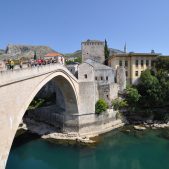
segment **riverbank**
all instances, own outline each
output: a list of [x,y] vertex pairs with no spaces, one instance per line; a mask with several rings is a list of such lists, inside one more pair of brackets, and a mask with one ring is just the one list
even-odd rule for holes
[[86,134],[80,135],[79,133],[73,132],[66,133],[59,131],[61,129],[57,129],[57,128],[43,122],[39,122],[29,118],[24,118],[23,122],[19,125],[18,131],[16,135],[17,136],[18,136],[24,133],[24,131],[28,131],[32,133],[37,134],[43,139],[53,142],[59,142],[59,141],[63,142],[67,142],[71,144],[75,143],[88,144],[94,144],[98,141],[97,140],[98,135],[105,133],[117,128],[124,126],[124,123],[120,120],[116,120],[112,126],[110,127],[108,127],[98,133]]

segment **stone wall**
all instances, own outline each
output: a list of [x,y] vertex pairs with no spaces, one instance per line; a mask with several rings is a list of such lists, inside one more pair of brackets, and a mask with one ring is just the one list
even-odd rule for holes
[[[57,132],[59,131],[65,133],[77,133],[80,135],[84,135],[93,136],[98,134],[103,133],[108,130],[110,130],[115,127],[122,124],[122,120],[117,119],[117,112],[112,110],[113,109],[109,109],[105,112],[104,112],[100,115],[94,114],[96,113],[80,114],[72,115],[61,113],[60,114],[56,113],[55,108],[57,107],[53,106],[49,106],[51,107],[45,107],[37,109],[32,111],[33,110],[28,111],[25,117],[25,118],[28,117],[35,120],[36,121],[44,122],[55,127]],[[29,130],[29,126],[27,126],[28,128]]]
[[34,109],[36,110],[28,110],[25,115],[24,118],[28,117],[29,118],[34,119],[36,121],[44,122],[57,128],[58,129],[62,129],[63,127],[63,115],[60,113],[59,115],[56,110],[57,110],[56,105],[54,105],[52,106],[45,107]]
[[100,115],[92,114],[88,114],[79,116],[79,133],[82,135],[94,135],[104,133],[106,131],[110,130],[117,125],[121,125],[122,123],[122,121],[118,119],[116,119],[116,116],[117,112],[112,110],[113,109],[109,109],[105,112],[104,112]]
[[117,83],[119,86],[119,92],[123,92],[126,87],[126,77],[125,68],[123,67],[118,67],[117,69],[116,80],[117,78]]
[[92,42],[92,41],[88,43],[83,42],[85,43],[82,43],[81,47],[82,49],[82,62],[83,62],[88,59],[91,59],[96,61],[100,63],[104,63],[104,42]]

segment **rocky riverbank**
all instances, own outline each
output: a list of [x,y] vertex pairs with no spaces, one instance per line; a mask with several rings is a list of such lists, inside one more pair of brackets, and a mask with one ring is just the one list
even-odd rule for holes
[[[29,132],[37,134],[43,139],[45,139],[49,141],[58,143],[59,142],[64,142],[72,144],[76,143],[85,144],[94,144],[97,142],[95,138],[99,135],[94,134],[92,135],[84,135],[82,136],[75,132],[67,133],[63,133],[54,127],[50,125],[43,122],[39,122],[29,118],[24,118],[24,122],[22,122],[19,126],[18,131],[16,135],[16,137],[22,134],[26,131],[31,131]],[[131,122],[129,125],[136,130],[140,130],[152,129],[169,128],[169,122],[167,123],[159,123],[151,121],[151,123],[143,122],[138,123],[138,121],[137,120],[137,124],[134,120],[132,125]],[[101,133],[104,133],[113,130],[113,129],[122,127],[125,124],[123,123],[119,123],[119,125],[112,126],[112,127]],[[127,121],[126,124],[127,126]]]
[[79,143],[90,144],[95,143],[94,139],[90,139],[93,137],[81,136],[77,133],[61,133],[59,130],[52,126],[42,122],[39,122],[29,118],[25,118],[23,122],[19,125],[18,131],[16,136],[22,135],[21,134],[25,131],[30,131],[32,133],[38,134],[42,138],[53,142],[64,141],[70,143]]
[[[72,143],[89,144],[94,144],[97,142],[98,134],[95,133],[88,135],[90,134],[80,135],[79,133],[73,132],[65,133],[61,132],[59,128],[54,127],[46,123],[42,122],[36,121],[33,119],[26,117],[19,126],[16,136],[18,136],[22,134],[26,131],[37,134],[43,139],[45,139],[49,141],[58,143],[59,142],[66,142],[72,144]],[[103,131],[102,130],[99,134],[102,134],[110,131],[116,128],[119,128],[123,126],[125,124],[120,120],[116,120],[112,126],[107,128]]]
[[134,129],[139,130],[146,130],[147,128],[154,129],[167,128],[169,128],[169,122],[167,123],[153,123],[151,124],[145,123],[137,125],[132,126],[134,127]]

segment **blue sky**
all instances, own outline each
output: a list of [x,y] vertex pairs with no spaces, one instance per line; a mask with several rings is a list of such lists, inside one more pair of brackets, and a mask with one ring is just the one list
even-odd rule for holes
[[124,44],[126,41],[128,51],[141,52],[150,52],[153,48],[157,53],[169,54],[169,0],[0,0],[0,48],[5,48],[7,44],[20,44],[43,45],[51,46],[54,49],[63,53],[73,52],[81,48],[81,41],[89,39],[95,39],[102,40],[107,39],[109,47],[120,49],[123,49]]

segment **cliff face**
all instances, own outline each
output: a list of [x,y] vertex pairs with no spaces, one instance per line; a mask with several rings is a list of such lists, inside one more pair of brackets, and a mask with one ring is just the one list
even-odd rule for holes
[[0,55],[2,59],[14,58],[12,59],[24,57],[25,58],[30,58],[34,56],[34,52],[36,51],[37,58],[38,57],[44,57],[45,54],[46,56],[46,54],[51,52],[55,52],[56,51],[46,46],[39,46],[23,45],[9,45],[7,46],[5,51],[2,50],[3,52],[0,51]]

